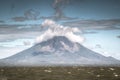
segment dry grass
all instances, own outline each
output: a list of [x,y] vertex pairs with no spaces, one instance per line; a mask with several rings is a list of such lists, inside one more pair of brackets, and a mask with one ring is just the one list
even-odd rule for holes
[[2,68],[1,66],[0,71],[0,80],[120,80],[120,67],[10,67]]

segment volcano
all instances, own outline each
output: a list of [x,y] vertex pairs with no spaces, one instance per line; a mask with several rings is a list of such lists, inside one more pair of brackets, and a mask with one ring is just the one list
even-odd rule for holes
[[4,65],[5,66],[33,66],[50,65],[115,65],[120,64],[120,61],[117,60],[111,57],[106,57],[102,55],[91,50],[90,50],[79,43],[75,42],[73,42],[64,36],[56,36],[52,38],[45,41],[43,41],[39,43],[36,44],[30,48],[14,55],[10,57],[0,60],[1,65],[0,66]]

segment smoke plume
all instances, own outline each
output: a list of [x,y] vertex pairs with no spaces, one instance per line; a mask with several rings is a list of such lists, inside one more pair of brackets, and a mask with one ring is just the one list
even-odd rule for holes
[[67,4],[69,4],[70,0],[54,0],[53,7],[55,11],[55,18],[58,19],[66,17],[65,16],[62,10],[62,9],[66,7]]
[[44,31],[42,35],[38,36],[36,39],[36,43],[39,43],[43,41],[47,41],[49,39],[53,38],[55,36],[63,36],[67,37],[70,41],[75,42],[82,43],[84,40],[85,39],[81,36],[74,33],[81,33],[81,32],[78,28],[74,28],[66,27],[56,23],[57,22],[55,22],[51,20],[47,20],[49,19],[45,20],[42,24],[43,28],[47,28],[48,29]]

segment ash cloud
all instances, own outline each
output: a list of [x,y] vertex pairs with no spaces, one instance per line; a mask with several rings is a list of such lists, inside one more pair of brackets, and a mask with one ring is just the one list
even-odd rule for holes
[[79,18],[75,17],[76,18],[72,17],[66,16],[63,10],[68,6],[69,6],[72,1],[73,0],[54,0],[52,4],[52,8],[54,9],[54,13],[53,16],[51,16],[45,17],[47,16],[42,16],[41,19],[51,19],[56,21],[63,20],[75,20]]
[[53,7],[55,11],[55,15],[56,19],[62,18],[66,17],[65,16],[63,12],[62,9],[66,7],[67,4],[69,4],[69,0],[54,0]]

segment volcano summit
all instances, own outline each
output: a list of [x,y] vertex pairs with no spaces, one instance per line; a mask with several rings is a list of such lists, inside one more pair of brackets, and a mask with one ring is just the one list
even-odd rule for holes
[[114,65],[119,63],[119,61],[111,57],[106,57],[97,53],[94,52],[86,48],[80,44],[78,43],[72,42],[67,38],[63,36],[56,36],[54,37],[53,38],[46,41],[44,41],[35,45],[32,47],[17,54],[2,60],[0,61],[5,64],[3,65],[10,66],[8,65],[13,66],[13,65],[16,66],[33,66],[50,65]]

